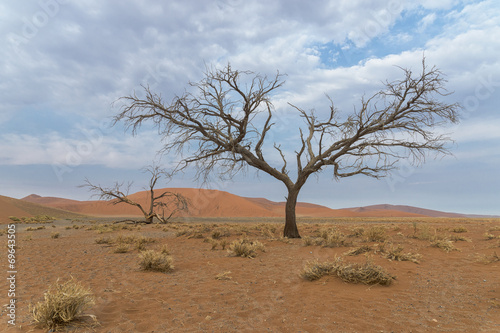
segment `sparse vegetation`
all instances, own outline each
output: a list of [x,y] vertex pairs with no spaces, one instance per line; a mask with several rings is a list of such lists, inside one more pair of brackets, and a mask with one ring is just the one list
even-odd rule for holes
[[366,242],[383,242],[387,239],[386,230],[384,227],[380,226],[373,226],[363,232],[363,236]]
[[51,238],[56,239],[61,237],[59,236],[61,236],[59,232],[55,232],[51,233]]
[[34,231],[46,229],[46,227],[44,226],[41,226],[37,227],[30,227],[26,228],[26,231]]
[[377,284],[384,285],[390,285],[395,278],[395,277],[386,272],[386,270],[380,266],[376,265],[368,258],[365,264],[353,263],[344,263],[342,257],[338,257],[332,262],[327,262],[321,263],[317,261],[310,262],[306,264],[301,274],[302,277],[311,281],[317,280],[326,275],[335,275],[345,282],[352,283],[360,283],[368,285],[373,285]]
[[486,256],[488,255],[483,256],[480,260],[482,263],[487,264],[498,262],[500,262],[500,258],[496,252],[496,251],[490,256]]
[[168,273],[166,272],[171,272],[174,268],[173,262],[173,258],[166,253],[154,250],[146,250],[139,254],[140,259],[139,264],[140,268],[145,271],[154,271]]
[[458,227],[454,228],[453,227],[452,232],[457,233],[464,233],[468,232],[468,229],[462,226]]
[[228,275],[231,274],[231,271],[225,271],[225,272],[217,274],[215,278],[217,280],[231,280],[232,278],[232,277]]
[[373,250],[371,246],[366,245],[362,245],[362,246],[352,249],[345,253],[346,256],[354,256],[365,253],[370,252]]
[[421,258],[421,254],[407,253],[403,253],[403,246],[399,245],[399,246],[390,245],[390,247],[384,251],[384,257],[391,260],[400,261],[410,261],[415,263],[419,263],[419,259]]
[[452,241],[445,239],[437,239],[433,241],[432,240],[431,245],[432,247],[436,247],[442,249],[447,252],[454,251],[458,251],[458,249],[453,245]]
[[44,302],[38,302],[35,306],[30,305],[30,312],[36,325],[43,328],[54,330],[59,328],[77,319],[82,316],[84,311],[90,308],[94,303],[94,298],[90,290],[84,287],[77,281],[72,278],[61,284],[57,282],[49,287],[48,291],[44,295]]
[[261,242],[257,241],[251,241],[247,239],[241,239],[233,241],[229,246],[228,249],[229,254],[233,256],[238,256],[242,257],[253,258],[257,255],[257,251],[265,252],[265,247]]
[[129,245],[128,245],[124,243],[120,243],[114,248],[113,252],[116,253],[127,253],[129,250]]

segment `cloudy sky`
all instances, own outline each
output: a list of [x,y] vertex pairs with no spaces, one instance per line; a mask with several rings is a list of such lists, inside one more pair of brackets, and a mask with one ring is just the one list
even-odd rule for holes
[[[415,167],[401,160],[399,169],[386,179],[377,180],[361,176],[335,181],[328,169],[316,178],[312,177],[302,190],[299,200],[340,208],[382,203],[403,204],[463,213],[500,214],[500,41],[500,6],[497,0],[473,1],[448,0],[386,1],[356,0],[319,1],[245,1],[241,0],[189,1],[83,1],[41,0],[37,1],[3,1],[0,5],[0,194],[20,198],[32,193],[85,200],[91,197],[86,190],[78,187],[86,177],[102,185],[111,185],[115,181],[135,181],[133,191],[141,189],[148,177],[139,170],[156,159],[161,143],[155,129],[145,127],[134,137],[120,124],[110,127],[110,118],[118,112],[116,99],[139,90],[142,83],[148,85],[168,98],[183,92],[188,82],[200,80],[206,65],[223,66],[230,62],[233,68],[271,75],[278,71],[287,74],[285,85],[274,98],[276,109],[274,141],[294,144],[300,125],[285,102],[291,102],[305,109],[325,110],[327,93],[342,112],[351,112],[363,95],[368,96],[382,88],[382,81],[400,79],[399,66],[419,70],[424,53],[428,64],[437,66],[448,78],[447,88],[455,93],[445,100],[463,104],[462,122],[441,130],[450,134],[456,142],[449,146],[454,156],[428,160],[423,166]],[[283,185],[267,176],[249,171],[230,182],[213,182],[208,186],[240,195],[282,201],[286,193]],[[174,187],[197,187],[189,171],[162,185]],[[161,159],[168,166],[171,155]]]

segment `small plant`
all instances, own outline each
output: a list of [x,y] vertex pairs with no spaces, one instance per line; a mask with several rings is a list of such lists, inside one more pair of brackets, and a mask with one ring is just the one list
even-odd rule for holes
[[129,246],[127,244],[123,243],[119,243],[114,249],[113,252],[116,253],[127,253],[129,250]]
[[360,227],[356,227],[351,230],[352,232],[353,233],[348,236],[350,237],[362,237],[365,231],[364,228]]
[[225,250],[228,244],[228,241],[225,239],[221,239],[223,240],[219,241],[219,243],[221,246],[222,250]]
[[44,226],[41,226],[37,227],[29,227],[25,230],[28,231],[33,231],[46,229],[46,227]]
[[365,245],[364,245],[357,248],[350,250],[344,254],[347,256],[354,256],[372,251],[373,250],[371,246]]
[[441,239],[437,239],[432,242],[431,241],[431,246],[434,247],[436,247],[442,249],[447,252],[454,251],[458,251],[458,249],[453,245],[452,241],[444,239],[440,240]]
[[215,279],[218,280],[231,280],[232,278],[232,277],[228,275],[231,274],[231,271],[225,271],[227,272],[220,273],[216,275]]
[[496,236],[487,232],[482,236],[487,240],[491,240],[496,238]]
[[218,228],[212,231],[211,236],[212,239],[216,239],[217,240],[223,238],[221,237],[226,237],[230,236],[230,233],[228,228],[220,227],[222,228]]
[[374,226],[363,232],[363,235],[365,239],[365,241],[370,242],[383,242],[385,241],[387,237],[385,228],[381,226]]
[[472,242],[472,240],[466,237],[459,235],[452,235],[449,239],[455,242],[460,241]]
[[139,255],[140,259],[139,264],[141,269],[145,271],[153,271],[162,272],[166,273],[171,271],[174,269],[173,262],[173,258],[167,254],[158,251],[152,250],[148,250],[140,253]]
[[57,329],[81,317],[84,311],[91,307],[95,302],[90,289],[84,287],[77,281],[72,278],[61,285],[57,282],[49,287],[48,291],[44,295],[44,302],[38,302],[35,306],[30,305],[30,312],[37,326],[53,330]]
[[13,216],[9,216],[9,219],[15,222],[21,222],[21,219],[17,218],[19,217]]
[[251,241],[247,239],[239,239],[241,240],[236,240],[232,242],[229,246],[228,251],[232,256],[238,256],[242,257],[253,258],[257,255],[257,251],[265,251],[264,245],[258,241]]
[[484,264],[488,264],[498,262],[500,262],[500,258],[496,252],[496,250],[493,255],[489,256],[484,256],[480,261],[484,263]]
[[98,244],[108,244],[112,243],[112,239],[109,237],[99,237],[101,238],[95,239],[95,243]]
[[335,272],[336,266],[336,262],[325,262],[321,263],[317,260],[307,262],[303,270],[300,275],[303,278],[310,281],[315,281],[326,275],[329,275]]
[[61,236],[59,232],[55,232],[51,233],[51,238],[56,239],[61,237],[59,236]]
[[468,232],[468,229],[462,226],[458,227],[454,228],[453,227],[452,232],[457,233],[464,233]]
[[391,260],[400,261],[410,261],[418,264],[421,257],[421,255],[419,254],[407,253],[403,253],[403,247],[401,246],[391,246],[390,248],[384,251],[385,253],[384,257]]
[[382,267],[374,264],[368,257],[366,263],[362,264],[355,263],[353,264],[348,264],[340,263],[336,268],[335,272],[338,277],[345,282],[352,283],[359,283],[369,285],[374,285],[378,284],[387,286],[391,284],[395,277],[390,274]]
[[335,247],[342,247],[351,246],[352,244],[343,233],[338,230],[334,229],[329,229],[331,230],[324,230],[320,233],[321,239],[317,239],[316,241],[316,245],[320,245],[324,247],[334,248]]
[[311,262],[306,263],[301,275],[304,279],[311,281],[317,280],[326,275],[333,275],[338,277],[345,282],[352,283],[360,283],[368,285],[373,285],[377,284],[384,285],[390,285],[395,278],[395,277],[386,272],[382,267],[374,264],[371,260],[367,259],[366,263],[362,264],[354,263],[344,263],[342,258],[337,258],[332,262],[327,262],[321,263],[316,260]]

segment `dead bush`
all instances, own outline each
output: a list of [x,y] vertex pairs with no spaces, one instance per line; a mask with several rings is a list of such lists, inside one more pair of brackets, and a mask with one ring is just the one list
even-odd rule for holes
[[234,241],[229,245],[228,250],[229,254],[233,256],[238,256],[242,257],[253,258],[257,255],[257,251],[265,251],[264,245],[258,241],[251,241],[247,239],[240,239]]
[[407,253],[403,253],[403,249],[405,249],[401,246],[390,246],[388,249],[384,250],[384,257],[391,260],[400,261],[410,261],[415,263],[419,263],[419,259],[421,258],[421,254]]
[[387,239],[386,230],[384,227],[380,226],[373,226],[363,232],[363,236],[366,242],[383,242]]
[[368,258],[365,264],[353,263],[344,263],[342,258],[338,257],[332,262],[327,262],[321,263],[316,260],[311,262],[306,263],[301,275],[304,279],[311,281],[317,280],[326,275],[333,275],[338,277],[345,282],[352,283],[360,283],[368,285],[374,285],[378,284],[383,285],[390,285],[395,278],[395,277],[386,272],[386,270],[380,266],[376,265]]
[[84,311],[91,307],[95,302],[90,289],[84,287],[77,281],[72,278],[61,284],[57,282],[49,287],[48,291],[44,295],[44,302],[38,302],[35,306],[30,305],[30,312],[36,325],[40,327],[55,330],[81,317]]
[[174,269],[173,262],[173,258],[165,253],[153,250],[148,250],[140,253],[139,255],[140,259],[139,264],[141,269],[145,271],[169,272]]
[[302,271],[300,275],[303,278],[310,281],[314,281],[319,279],[323,276],[333,274],[336,268],[336,262],[325,262],[321,263],[317,260],[307,262]]
[[346,256],[354,256],[365,253],[370,252],[373,250],[371,246],[365,245],[352,249],[345,253]]
[[431,245],[432,247],[436,247],[442,249],[447,252],[454,251],[458,251],[458,249],[453,245],[452,241],[445,239],[437,239],[433,241],[432,240]]

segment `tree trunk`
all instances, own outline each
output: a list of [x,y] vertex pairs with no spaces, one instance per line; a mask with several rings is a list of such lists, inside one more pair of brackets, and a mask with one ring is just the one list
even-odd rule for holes
[[293,188],[288,190],[288,195],[286,203],[285,214],[285,224],[283,236],[289,238],[301,238],[297,228],[296,219],[296,214],[295,212],[298,195],[300,189]]

